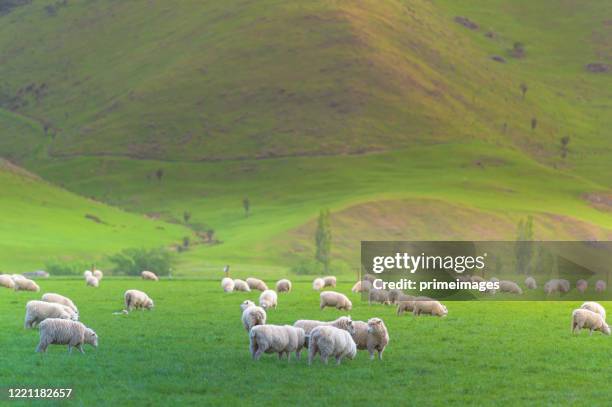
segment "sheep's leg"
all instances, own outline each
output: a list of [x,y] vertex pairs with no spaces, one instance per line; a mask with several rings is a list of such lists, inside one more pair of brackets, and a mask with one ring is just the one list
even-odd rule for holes
[[281,360],[283,359],[283,352],[279,352],[278,355],[278,359]]
[[342,356],[337,356],[336,359],[336,364],[339,365],[340,365],[342,360]]
[[382,358],[383,350],[379,350],[378,353],[378,359],[381,360],[382,360]]
[[253,361],[254,360],[256,360],[256,358],[255,356],[257,352],[257,343],[254,341],[252,341],[250,345],[250,349]]
[[71,355],[72,353],[72,345],[70,344],[68,344],[68,354]]
[[590,334],[588,335],[592,336],[593,332],[593,328],[590,328]]
[[290,362],[291,358],[291,352],[286,352],[287,358],[287,362]]
[[301,350],[297,350],[299,351],[296,351],[296,356],[297,360],[301,360]]
[[264,350],[260,347],[255,353],[254,358],[255,360],[259,360],[261,356],[264,352]]
[[48,344],[42,341],[40,341],[36,349],[36,352],[46,352],[46,351]]
[[372,349],[368,349],[369,354],[370,358],[370,360],[373,360],[374,358],[374,350]]
[[78,345],[78,350],[79,350],[81,354],[84,354],[85,353],[83,347],[83,345],[81,344]]
[[321,359],[322,361],[326,366],[328,363],[328,358],[327,354],[325,357],[322,353],[321,355]]

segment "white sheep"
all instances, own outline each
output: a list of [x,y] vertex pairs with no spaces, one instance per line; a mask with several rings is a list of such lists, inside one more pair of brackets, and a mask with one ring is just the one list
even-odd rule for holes
[[604,307],[600,304],[596,302],[589,301],[582,304],[580,308],[585,309],[587,309],[600,315],[601,315],[604,321],[606,320],[606,311]]
[[349,331],[353,330],[352,321],[350,316],[343,316],[332,321],[326,322],[315,320],[299,320],[294,323],[293,326],[303,328],[306,334],[310,334],[310,333],[315,327],[322,326],[332,326],[341,329]]
[[84,354],[83,345],[88,344],[94,347],[98,347],[98,337],[95,332],[81,323],[80,322],[54,318],[50,318],[40,322],[40,340],[36,350],[38,352],[46,352],[47,348],[50,344],[67,345],[70,354],[73,347],[77,347],[80,352]]
[[319,291],[320,290],[324,287],[325,283],[323,279],[321,278],[315,278],[313,281],[313,290]]
[[372,288],[372,283],[368,280],[361,280],[356,282],[351,291],[356,293],[361,292],[369,292]]
[[507,280],[503,280],[499,282],[499,291],[501,292],[505,292],[519,295],[523,294],[523,290],[520,288],[518,284],[512,281]]
[[266,291],[262,292],[259,298],[259,305],[263,308],[267,310],[267,309],[272,308],[276,309],[278,302],[278,298],[277,293],[273,290],[264,290]]
[[225,293],[226,292],[233,292],[235,287],[235,283],[232,279],[228,277],[224,277],[221,282],[221,286]]
[[378,318],[370,318],[367,323],[362,321],[353,321],[354,331],[352,337],[358,349],[362,350],[367,349],[370,355],[370,359],[374,360],[374,351],[377,351],[379,360],[382,360],[382,355],[389,341],[389,337],[387,329],[382,319]]
[[590,329],[590,335],[592,335],[593,331],[600,331],[606,335],[610,335],[611,333],[610,327],[608,326],[600,314],[594,312],[587,309],[581,309],[573,310],[572,317],[572,333],[576,333],[583,329]]
[[147,294],[139,290],[132,289],[125,291],[124,295],[125,307],[128,312],[134,309],[143,309],[151,310],[154,306],[154,302]]
[[324,287],[330,287],[335,288],[336,286],[337,280],[335,276],[325,276],[327,277],[323,277],[324,285]]
[[525,285],[527,289],[537,289],[537,283],[535,279],[533,277],[529,276],[525,279]]
[[379,303],[386,305],[390,305],[391,303],[390,299],[389,298],[389,293],[387,290],[379,289],[371,289],[368,294],[368,301],[370,305],[374,302]]
[[86,285],[89,286],[96,287],[96,289],[99,285],[99,281],[96,277],[92,275],[93,276],[88,276],[86,279]]
[[571,285],[569,281],[565,279],[560,279],[559,282],[559,291],[565,293],[569,292],[571,287]]
[[251,300],[245,300],[241,305],[242,313],[241,320],[246,331],[249,332],[254,326],[261,325],[265,325],[267,317],[266,311],[262,308],[257,306]]
[[146,280],[159,281],[159,280],[158,276],[154,273],[150,271],[145,271],[147,270],[143,271],[142,271],[141,275],[142,279]]
[[405,311],[412,312],[414,311],[414,306],[416,301],[433,301],[431,298],[423,296],[416,297],[412,296],[405,295],[398,303],[397,310],[396,308],[396,313],[398,316],[403,314]]
[[544,290],[547,295],[557,292],[567,293],[570,289],[570,284],[568,280],[562,279],[550,279],[544,286]]
[[94,270],[93,272],[93,276],[100,281],[101,280],[103,279],[103,272],[100,270]]
[[339,329],[332,326],[320,326],[313,329],[308,340],[309,344],[309,366],[318,352],[322,360],[326,365],[329,357],[335,357],[338,366],[344,357],[354,359],[357,350],[356,345],[351,335],[354,331],[349,332],[345,330]]
[[447,308],[442,304],[436,300],[426,301],[418,301],[418,300],[414,302],[413,315],[418,316],[422,314],[429,314],[435,316],[443,317],[447,316],[448,312]]
[[283,359],[283,355],[287,355],[287,359],[289,362],[291,352],[295,352],[298,360],[301,358],[301,351],[305,344],[305,333],[303,329],[287,325],[259,325],[252,327],[249,333],[251,355],[254,360],[258,360],[263,353],[277,353],[279,359]]
[[86,278],[93,276],[93,273],[89,270],[85,270],[83,274],[84,279],[88,279]]
[[69,308],[63,305],[55,303],[51,303],[42,301],[33,300],[26,303],[26,312],[24,326],[27,329],[35,327],[38,324],[48,318],[75,319],[75,313]]
[[576,288],[580,293],[584,293],[587,289],[588,287],[588,283],[586,280],[582,279],[581,279],[576,282]]
[[250,277],[246,279],[246,283],[247,283],[250,289],[254,289],[264,292],[262,291],[268,290],[268,288],[266,284],[261,280],[256,278]]
[[15,289],[15,283],[11,277],[12,276],[2,274],[1,276],[0,274],[0,286],[2,286],[11,289]]
[[23,277],[19,278],[14,278],[13,280],[15,284],[15,290],[26,291],[38,292],[40,291],[40,287],[32,280]]
[[595,285],[595,291],[598,292],[602,292],[606,291],[606,286],[607,288],[606,282],[602,280],[598,280]]
[[233,280],[234,284],[234,289],[235,291],[239,291],[250,292],[251,290],[247,283],[243,280],[239,279],[235,279]]
[[61,304],[68,307],[73,310],[78,315],[78,310],[76,306],[72,300],[66,297],[59,294],[53,293],[46,293],[42,296],[41,300],[46,302],[55,303]]
[[278,293],[285,292],[290,292],[292,288],[292,284],[290,280],[286,279],[280,279],[276,284],[276,290]]
[[320,309],[324,309],[326,307],[334,307],[340,310],[347,310],[347,311],[352,309],[352,304],[350,300],[343,294],[337,292],[331,291],[320,292]]

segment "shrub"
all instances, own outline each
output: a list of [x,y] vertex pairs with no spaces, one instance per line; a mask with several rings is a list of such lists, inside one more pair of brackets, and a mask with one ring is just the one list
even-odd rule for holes
[[308,259],[301,259],[296,264],[291,267],[291,271],[296,274],[301,275],[319,275],[323,274],[323,265],[317,261],[313,259],[312,260]]
[[91,264],[70,262],[50,261],[45,264],[45,271],[49,272],[51,276],[64,275],[79,275],[84,272],[84,270],[91,268]]
[[171,253],[167,250],[163,248],[149,249],[141,249],[127,249],[119,253],[109,257],[109,259],[115,266],[113,270],[114,274],[138,275],[145,270],[149,270],[154,272],[159,275],[169,275],[174,259]]

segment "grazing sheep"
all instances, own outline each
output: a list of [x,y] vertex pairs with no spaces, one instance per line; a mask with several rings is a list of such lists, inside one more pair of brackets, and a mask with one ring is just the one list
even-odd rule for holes
[[268,288],[266,284],[261,280],[256,278],[250,277],[246,279],[246,283],[247,283],[250,289],[255,289],[263,292],[264,291],[268,290]]
[[571,287],[571,285],[569,281],[565,279],[560,279],[559,282],[559,291],[565,293],[569,292]]
[[334,307],[340,310],[347,310],[347,311],[352,309],[352,304],[350,300],[343,294],[337,292],[331,291],[327,291],[320,294],[320,309],[324,309],[326,307]]
[[0,275],[0,286],[2,286],[11,289],[15,289],[15,283],[12,278],[8,275],[3,275]]
[[50,344],[68,345],[68,352],[71,353],[73,347],[77,347],[80,352],[84,354],[83,345],[88,344],[94,347],[98,347],[98,337],[95,332],[81,323],[80,322],[54,318],[50,318],[40,322],[40,340],[35,352],[46,352],[47,348]]
[[389,292],[385,290],[381,289],[373,289],[369,291],[368,296],[368,301],[370,305],[374,302],[380,303],[385,305],[389,305],[392,303],[391,302],[389,298]]
[[53,293],[47,293],[42,296],[42,301],[61,304],[68,307],[73,310],[76,314],[78,314],[78,310],[72,300],[66,297],[59,294]]
[[141,275],[142,279],[146,280],[159,281],[159,280],[158,276],[154,273],[150,271],[142,271]]
[[99,280],[94,276],[90,276],[86,278],[86,285],[89,286],[96,287],[96,289],[99,285]]
[[600,331],[606,335],[610,335],[611,333],[610,327],[608,326],[600,314],[589,310],[580,308],[573,311],[572,316],[572,333],[578,333],[582,329],[590,329],[590,335],[592,335],[593,331]]
[[224,277],[221,282],[221,287],[223,288],[224,292],[233,292],[235,287],[235,283],[232,279],[228,277]]
[[266,311],[262,308],[255,305],[252,301],[246,300],[241,305],[241,309],[243,310],[241,319],[244,327],[248,333],[254,326],[261,325],[265,325],[267,317]]
[[239,291],[250,292],[251,290],[247,283],[243,280],[239,279],[235,279],[233,280],[234,284],[234,289],[235,291]]
[[310,335],[309,341],[309,366],[318,352],[322,360],[326,365],[329,357],[335,357],[338,366],[344,357],[348,357],[350,359],[354,359],[356,352],[356,345],[351,335],[354,331],[349,332],[345,330],[339,329],[332,326],[320,326],[313,329]]
[[401,299],[398,303],[396,313],[398,316],[403,314],[405,311],[412,312],[414,311],[414,306],[416,301],[433,301],[431,298],[422,296],[418,297],[408,296],[403,296],[406,298]]
[[40,287],[32,280],[27,279],[23,277],[19,278],[14,278],[13,280],[15,284],[15,290],[24,291],[40,292]]
[[94,270],[93,272],[93,276],[100,281],[101,280],[103,279],[103,272],[99,270]]
[[41,270],[37,270],[39,271],[27,272],[26,272],[22,274],[25,278],[31,278],[29,279],[38,278],[49,278],[50,274],[48,272]]
[[448,313],[447,309],[444,305],[439,302],[434,300],[428,301],[420,301],[418,300],[414,302],[413,315],[418,316],[422,314],[429,314],[433,316],[445,317]]
[[504,280],[503,280],[499,282],[499,291],[502,292],[506,292],[508,293],[519,294],[519,295],[523,294],[523,290],[518,286],[518,284],[512,281]]
[[319,326],[331,326],[348,331],[353,330],[352,321],[350,316],[343,316],[333,321],[325,322],[314,320],[299,320],[294,323],[293,326],[303,328],[307,336],[315,328]]
[[586,302],[582,304],[580,308],[589,310],[598,314],[601,315],[604,321],[606,320],[606,311],[604,307],[600,304],[596,302]]
[[276,284],[276,291],[280,293],[283,292],[290,292],[292,288],[292,284],[290,280],[286,279],[280,279]]
[[356,282],[351,291],[356,293],[361,292],[369,292],[372,288],[372,284],[370,281],[366,280],[361,280]]
[[35,327],[38,324],[48,318],[74,319],[75,312],[63,305],[55,303],[51,303],[42,301],[33,300],[26,303],[26,312],[24,326],[27,329]]
[[560,279],[550,279],[544,286],[544,290],[547,295],[557,292],[567,293],[570,289],[570,284],[568,280]]
[[359,350],[367,349],[370,355],[370,359],[374,360],[374,351],[377,351],[379,360],[382,360],[382,355],[389,341],[389,337],[387,329],[382,319],[378,318],[370,318],[367,323],[362,321],[353,321],[354,331],[352,337],[356,345]]
[[134,309],[145,309],[150,310],[154,307],[154,303],[152,299],[145,293],[138,290],[133,289],[127,290],[124,294],[125,306],[128,312]]
[[595,285],[595,291],[598,292],[602,292],[606,291],[606,282],[602,280],[598,280]]
[[327,277],[323,277],[324,285],[324,287],[330,287],[335,288],[336,286],[337,280],[335,276],[325,276]]
[[301,358],[301,351],[305,344],[305,333],[303,329],[287,325],[258,325],[252,327],[249,333],[251,355],[254,360],[258,360],[263,353],[277,353],[279,359],[283,359],[283,355],[287,355],[287,359],[289,362],[291,352],[295,352],[298,360]]
[[320,290],[324,287],[325,284],[323,279],[321,278],[315,278],[313,281],[313,290],[319,291]]
[[470,279],[471,282],[478,282],[476,283],[486,282],[486,281],[483,277],[476,275],[472,275]]
[[530,276],[525,279],[525,285],[527,289],[537,289],[537,285],[536,280],[532,277]]
[[588,287],[588,283],[586,280],[582,279],[581,279],[576,282],[576,288],[580,293],[584,293],[587,289]]
[[266,291],[262,292],[259,298],[259,305],[266,310],[270,308],[272,308],[276,309],[278,301],[278,297],[276,292],[273,290],[264,290]]
[[89,270],[85,270],[83,274],[83,276],[86,280],[89,277],[93,276],[93,273]]

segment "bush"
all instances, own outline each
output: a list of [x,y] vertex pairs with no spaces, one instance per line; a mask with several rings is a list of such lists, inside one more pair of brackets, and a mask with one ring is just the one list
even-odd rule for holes
[[291,267],[291,272],[300,275],[319,275],[323,274],[323,268],[322,264],[318,262],[313,259],[303,259]]
[[49,272],[51,276],[64,275],[80,275],[86,270],[91,268],[91,264],[81,263],[69,263],[56,261],[52,261],[45,264],[45,271]]
[[114,274],[136,275],[140,275],[142,271],[147,270],[154,272],[158,275],[169,275],[174,259],[171,253],[167,250],[163,248],[151,249],[144,249],[127,249],[119,253],[109,257],[110,261],[115,264],[113,271]]

